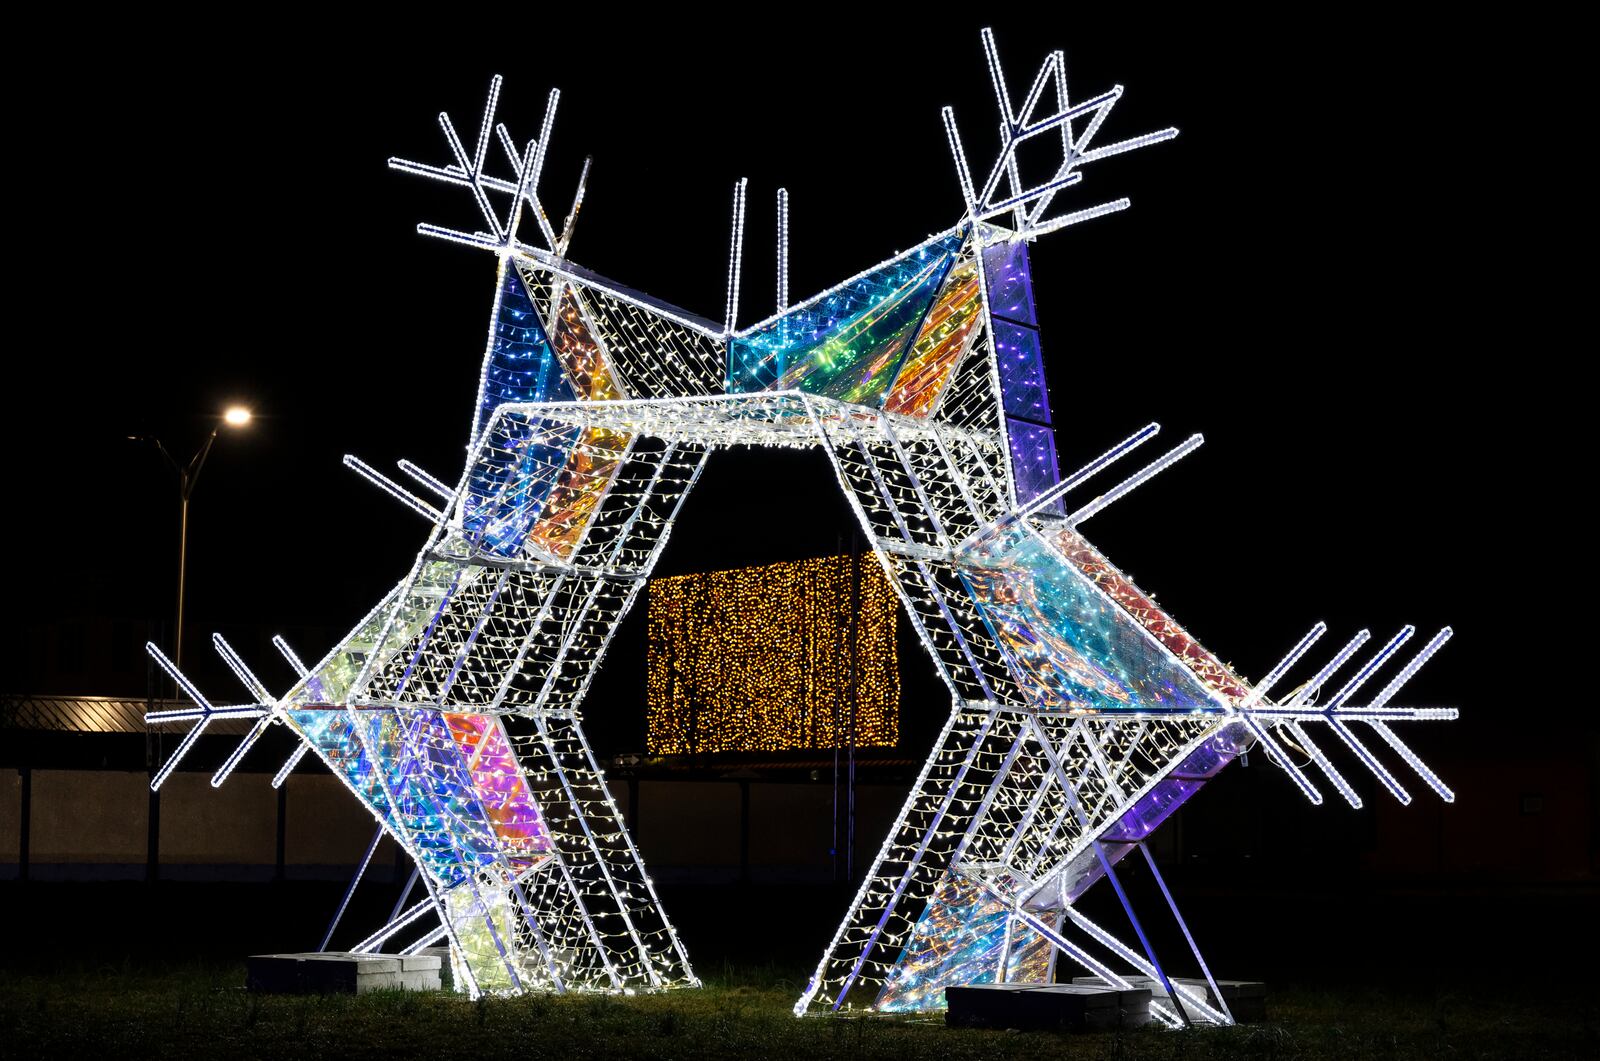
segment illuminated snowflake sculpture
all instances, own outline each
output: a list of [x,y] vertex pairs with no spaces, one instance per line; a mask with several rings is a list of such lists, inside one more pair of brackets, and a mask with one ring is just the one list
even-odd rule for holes
[[[1281,743],[1299,748],[1350,804],[1360,799],[1307,732],[1323,725],[1399,800],[1411,797],[1354,731],[1365,726],[1446,800],[1452,794],[1388,727],[1392,721],[1454,717],[1454,710],[1391,707],[1391,698],[1450,635],[1444,629],[1360,707],[1356,696],[1413,633],[1409,627],[1357,665],[1365,630],[1286,697],[1268,697],[1325,631],[1319,623],[1260,683],[1248,683],[1198,645],[1079,534],[1084,521],[1197,447],[1198,435],[1077,508],[1064,498],[1157,434],[1151,424],[1068,477],[1058,476],[1028,269],[1028,243],[1049,232],[1126,208],[1126,198],[1063,214],[1050,209],[1090,162],[1174,137],[1173,129],[1096,147],[1121,87],[1076,104],[1068,98],[1062,52],[1053,52],[1016,106],[988,31],[982,36],[1001,117],[1002,152],[976,182],[950,109],[942,114],[966,210],[955,226],[799,305],[787,305],[787,193],[778,192],[778,313],[737,328],[746,183],[736,185],[724,320],[711,322],[616,284],[566,260],[588,167],[560,232],[551,224],[538,187],[559,94],[552,91],[538,138],[519,147],[496,117],[497,77],[471,152],[446,114],[439,117],[454,162],[440,167],[392,159],[392,167],[468,189],[487,227],[471,233],[422,224],[420,232],[494,252],[499,280],[465,471],[453,487],[402,461],[429,500],[350,457],[345,460],[434,526],[411,572],[327,658],[307,669],[279,642],[303,678],[275,699],[219,637],[215,645],[257,702],[213,709],[153,645],[150,650],[198,706],[149,718],[197,723],[153,782],[160,785],[211,720],[235,715],[259,719],[213,780],[219,785],[270,724],[283,723],[303,739],[275,785],[311,750],[343,781],[414,860],[428,894],[357,947],[372,951],[429,915],[440,921],[410,948],[448,938],[459,983],[472,992],[542,989],[645,990],[697,983],[577,723],[593,668],[654,566],[679,508],[715,447],[820,446],[955,701],[946,726],[795,1011],[938,1009],[949,984],[1053,980],[1059,954],[1113,986],[1146,975],[1164,987],[1153,1009],[1167,1023],[1231,1021],[1219,994],[1168,980],[1114,870],[1143,839],[1211,776],[1256,742],[1314,803],[1322,797]],[[1139,946],[1129,946],[1075,907],[1080,894],[1103,875],[1124,901]],[[1015,151],[1039,138],[1060,147],[1060,165],[1042,185],[1022,186]],[[504,179],[486,172],[495,148],[505,151]],[[529,214],[543,246],[520,241]]]

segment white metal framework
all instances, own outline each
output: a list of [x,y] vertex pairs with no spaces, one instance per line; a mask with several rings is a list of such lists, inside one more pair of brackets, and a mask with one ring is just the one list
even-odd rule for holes
[[[411,572],[332,652],[310,668],[278,640],[301,680],[275,698],[219,637],[216,646],[252,697],[245,707],[212,707],[154,645],[149,650],[197,706],[148,718],[195,725],[153,783],[159,787],[212,719],[237,715],[260,720],[213,778],[220,785],[269,725],[283,723],[303,739],[273,783],[278,786],[308,751],[326,762],[415,861],[426,896],[395,913],[357,949],[449,941],[459,982],[470,991],[647,990],[697,983],[581,731],[579,711],[594,669],[648,576],[711,449],[735,445],[820,447],[954,701],[948,721],[795,1011],[868,1007],[886,1011],[938,1008],[949,984],[1053,979],[1059,954],[1112,985],[1149,975],[1164,987],[1154,1009],[1167,1023],[1230,1021],[1222,1000],[1169,979],[1116,877],[1118,864],[1147,834],[1225,764],[1257,742],[1314,803],[1323,797],[1285,746],[1299,750],[1349,803],[1360,799],[1310,733],[1321,725],[1403,803],[1410,794],[1357,731],[1374,734],[1444,799],[1452,794],[1388,727],[1392,721],[1454,717],[1454,710],[1391,707],[1393,696],[1451,633],[1444,629],[1370,698],[1359,695],[1412,634],[1411,627],[1357,664],[1365,630],[1288,695],[1272,697],[1325,631],[1319,623],[1260,683],[1247,683],[1193,640],[1080,535],[1082,523],[1200,445],[1198,435],[1092,497],[1084,487],[1157,435],[1152,423],[1066,478],[1057,471],[1026,252],[1035,237],[1127,207],[1126,198],[1058,214],[1050,209],[1090,161],[1171,138],[1173,129],[1095,147],[1121,88],[1073,104],[1061,52],[1051,53],[1019,104],[1007,88],[991,33],[982,33],[1003,130],[1000,157],[975,181],[952,112],[943,115],[966,211],[956,225],[804,302],[788,305],[788,193],[779,191],[777,313],[738,328],[746,182],[736,185],[724,317],[716,323],[611,282],[566,260],[589,166],[558,233],[539,186],[559,94],[552,91],[538,137],[520,146],[497,120],[498,76],[470,151],[447,114],[439,117],[452,160],[441,166],[391,159],[392,167],[467,189],[483,222],[473,231],[423,224],[418,231],[495,253],[497,290],[465,469],[453,485],[402,461],[410,487],[349,456],[346,463],[432,525]],[[1076,898],[1103,876],[1124,900],[1137,947],[1077,910]],[[1015,151],[1042,136],[1061,150],[1052,178],[1023,187]],[[521,240],[530,214],[538,245]]]

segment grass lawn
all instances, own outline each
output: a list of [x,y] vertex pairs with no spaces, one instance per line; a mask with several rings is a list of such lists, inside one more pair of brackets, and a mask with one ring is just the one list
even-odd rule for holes
[[377,993],[361,996],[261,996],[244,992],[242,963],[162,967],[85,967],[46,974],[0,973],[0,1058],[74,1057],[86,1061],[143,1056],[184,1057],[406,1058],[440,1056],[542,1058],[737,1058],[758,1061],[816,1061],[827,1058],[970,1058],[1025,1057],[1150,1059],[1263,1058],[1463,1058],[1600,1057],[1600,1007],[1589,990],[1577,985],[1496,993],[1486,985],[1457,993],[1351,987],[1339,991],[1275,987],[1269,1024],[1173,1033],[1153,1027],[1133,1032],[1071,1035],[946,1029],[941,1018],[795,1018],[790,1013],[803,979],[798,970],[727,967],[708,977],[706,989],[647,996],[540,996],[472,1001],[445,993]]

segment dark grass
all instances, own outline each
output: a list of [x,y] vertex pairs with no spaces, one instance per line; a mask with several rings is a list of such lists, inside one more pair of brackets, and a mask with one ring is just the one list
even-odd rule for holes
[[61,966],[51,973],[7,972],[0,981],[0,1058],[238,1057],[733,1058],[780,1061],[838,1058],[975,1058],[1020,1057],[1149,1059],[1272,1058],[1600,1058],[1600,1015],[1591,986],[1566,982],[1518,985],[1511,969],[1458,990],[1407,987],[1275,988],[1268,1024],[1174,1032],[1153,1027],[1120,1033],[1059,1034],[947,1029],[940,1018],[792,1017],[791,1009],[804,981],[799,968],[725,965],[708,976],[705,989],[633,997],[541,995],[473,1000],[453,994],[384,992],[360,996],[265,996],[243,991],[243,964]]

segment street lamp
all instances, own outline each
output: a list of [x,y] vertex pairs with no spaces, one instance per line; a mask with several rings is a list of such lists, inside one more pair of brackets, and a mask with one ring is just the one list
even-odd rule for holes
[[128,436],[134,440],[152,442],[179,477],[181,506],[179,567],[174,652],[174,662],[181,669],[182,662],[184,605],[185,601],[188,510],[190,498],[202,467],[223,425],[238,428],[247,425],[253,417],[249,409],[237,405],[227,408],[204,442],[186,464],[180,464],[160,440],[152,436]]

